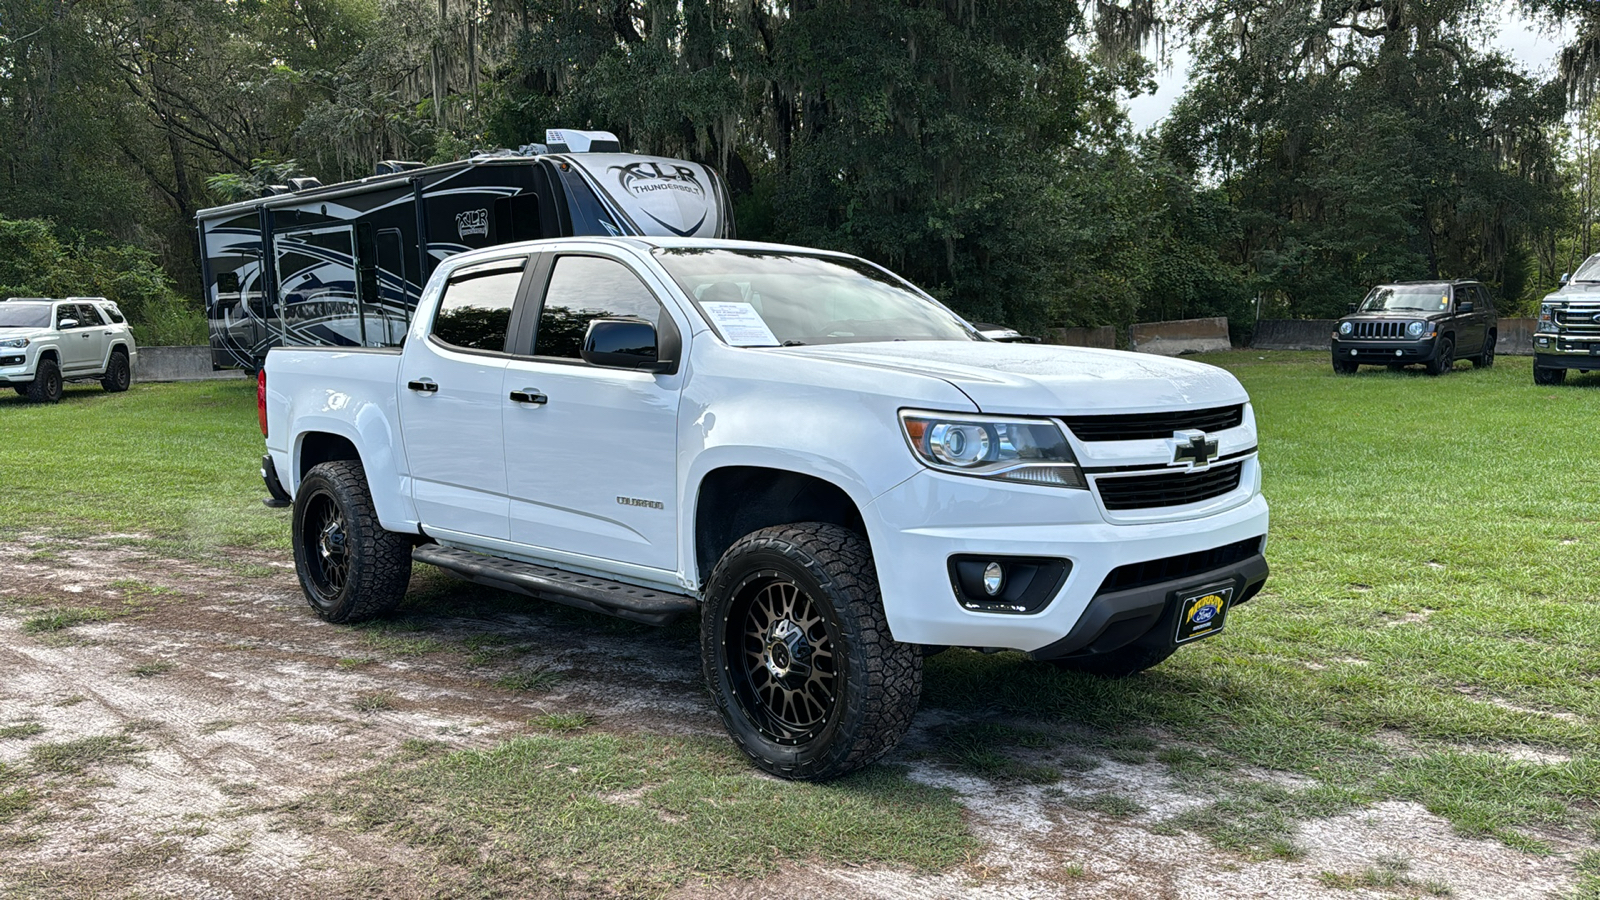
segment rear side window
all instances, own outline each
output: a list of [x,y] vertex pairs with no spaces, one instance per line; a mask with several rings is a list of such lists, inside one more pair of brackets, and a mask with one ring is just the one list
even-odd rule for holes
[[97,326],[105,324],[97,308],[91,304],[79,304],[78,308],[80,313],[79,317],[81,325],[86,326]]
[[452,278],[446,288],[432,326],[432,336],[445,343],[463,349],[501,352],[505,349],[512,311],[523,273],[523,261],[518,260],[510,266],[501,264],[491,268],[480,268],[459,274]]
[[587,256],[563,256],[556,260],[544,301],[535,339],[535,356],[581,359],[581,350],[590,320],[605,317],[640,317],[662,331],[663,309],[647,286],[625,265],[614,260]]

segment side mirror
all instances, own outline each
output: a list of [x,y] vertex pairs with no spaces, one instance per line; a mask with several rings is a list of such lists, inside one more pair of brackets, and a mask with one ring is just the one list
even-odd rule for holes
[[1568,282],[1570,277],[1570,273],[1563,273],[1559,279],[1559,286],[1565,286]]
[[582,358],[590,364],[603,367],[665,372],[674,367],[674,360],[660,360],[656,331],[652,324],[639,319],[625,318],[597,318],[590,321],[581,351]]
[[73,318],[68,318],[66,319],[62,319],[58,324],[58,329],[70,329],[77,328],[79,324],[78,320]]
[[1457,310],[1460,313],[1471,313],[1474,309],[1474,303],[1471,301],[1462,301],[1458,303]]
[[1357,303],[1351,303],[1347,305],[1347,314],[1352,314],[1357,312]]

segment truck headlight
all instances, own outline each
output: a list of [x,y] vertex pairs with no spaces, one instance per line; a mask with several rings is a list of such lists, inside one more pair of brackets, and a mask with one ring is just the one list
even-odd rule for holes
[[974,416],[903,410],[900,415],[904,437],[919,461],[935,470],[1020,483],[1083,489],[1088,487],[1061,427],[1052,420]]
[[1350,335],[1353,330],[1353,326],[1351,322],[1346,321],[1339,324],[1338,330],[1341,335]]
[[19,349],[26,348],[30,342],[28,338],[17,338],[6,340],[0,340],[0,348],[11,349]]
[[1557,329],[1554,322],[1555,305],[1551,304],[1542,304],[1540,310],[1537,322],[1536,329],[1536,333],[1557,333]]
[[1415,338],[1421,337],[1425,327],[1425,323],[1418,321],[1412,321],[1407,327],[1407,332],[1410,337]]

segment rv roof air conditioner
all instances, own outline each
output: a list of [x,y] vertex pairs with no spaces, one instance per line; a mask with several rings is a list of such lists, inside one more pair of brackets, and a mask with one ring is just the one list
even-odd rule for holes
[[288,179],[290,187],[295,191],[306,190],[323,186],[322,183],[318,178],[312,177],[297,177]]
[[546,143],[551,153],[612,153],[621,152],[620,140],[613,133],[602,131],[582,131],[563,129],[546,129]]

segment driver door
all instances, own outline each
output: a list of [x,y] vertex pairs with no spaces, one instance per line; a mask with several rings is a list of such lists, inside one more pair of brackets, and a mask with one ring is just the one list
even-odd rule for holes
[[654,324],[658,332],[687,330],[662,301],[651,276],[620,259],[596,254],[560,253],[537,276],[533,296],[542,298],[536,323],[524,331],[505,369],[501,395],[511,540],[528,548],[529,555],[582,567],[587,559],[621,562],[643,569],[639,577],[673,580],[677,569],[677,525],[680,517],[676,471],[677,417],[682,376],[592,366],[581,358],[581,349],[590,319],[617,316],[642,318]]

